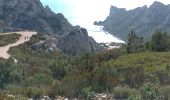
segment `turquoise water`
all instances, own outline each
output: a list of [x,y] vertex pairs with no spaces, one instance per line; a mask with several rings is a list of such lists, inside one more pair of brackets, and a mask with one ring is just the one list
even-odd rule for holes
[[[59,13],[63,13],[64,15],[72,25],[80,25],[82,27],[86,28],[88,32],[89,36],[91,36],[99,43],[116,42],[124,42],[119,39],[108,33],[104,32],[100,26],[94,26],[93,23],[95,21],[103,20],[108,16],[109,12],[109,10],[110,6],[103,8],[99,6],[94,6],[94,8],[93,9],[93,5],[89,5],[87,4],[83,6],[84,5],[77,5],[70,3],[70,4],[67,2],[65,2],[70,0],[41,0],[44,5],[46,5],[48,4],[49,6],[54,12]],[[81,3],[80,0],[79,1],[79,3]]]

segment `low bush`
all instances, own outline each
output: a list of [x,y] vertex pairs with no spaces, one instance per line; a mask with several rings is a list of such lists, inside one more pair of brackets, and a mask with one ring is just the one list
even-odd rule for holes
[[0,35],[0,44],[1,48],[3,46],[5,46],[9,44],[14,43],[18,40],[21,35],[19,34],[14,33],[12,34]]
[[25,94],[27,97],[37,99],[43,96],[43,90],[41,88],[35,87],[29,87],[27,88],[26,89]]
[[115,99],[120,99],[120,100],[124,99],[128,99],[128,96],[134,91],[136,91],[127,87],[117,87],[115,88],[114,88],[112,92],[114,96]]

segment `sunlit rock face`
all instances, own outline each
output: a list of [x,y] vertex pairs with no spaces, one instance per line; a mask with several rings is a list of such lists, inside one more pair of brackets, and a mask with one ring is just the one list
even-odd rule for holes
[[159,2],[155,2],[149,7],[145,6],[136,8],[137,9],[129,10],[127,12],[127,10],[120,8],[119,8],[112,6],[110,9],[110,13],[108,17],[107,17],[105,21],[95,22],[94,24],[100,25],[104,26],[104,30],[105,30],[122,39],[125,41],[127,40],[129,32],[133,29],[138,35],[143,36],[146,40],[150,39],[152,35],[156,29],[160,29],[163,31],[165,31],[170,32],[170,27],[169,29],[170,21],[170,5],[165,5]]
[[74,30],[67,35],[59,39],[59,41],[58,45],[61,50],[68,54],[70,54],[70,53],[74,55],[82,55],[83,53],[94,52],[98,50],[96,49],[99,49],[96,42],[95,42],[93,38],[89,37],[88,37],[87,33],[88,34],[86,29],[82,28],[75,28]]
[[[6,26],[19,29],[23,29],[35,31],[46,34],[53,37],[53,41],[52,42],[56,44],[57,48],[63,51],[64,53],[72,55],[80,55],[85,53],[96,52],[98,47],[98,45],[92,38],[88,36],[87,31],[85,31],[85,29],[78,27],[73,27],[62,14],[55,14],[48,6],[44,7],[40,1],[41,0],[0,0],[0,19]],[[73,34],[75,35],[70,35]]]

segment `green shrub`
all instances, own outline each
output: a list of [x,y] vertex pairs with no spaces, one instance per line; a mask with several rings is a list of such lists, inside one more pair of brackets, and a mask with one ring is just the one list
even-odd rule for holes
[[63,60],[55,60],[57,61],[54,60],[49,62],[49,67],[52,73],[53,73],[53,77],[59,80],[61,80],[71,68],[71,67],[67,61]]
[[[132,93],[131,93],[128,98],[128,100],[142,100],[141,95],[136,91]],[[135,92],[136,92],[136,93],[135,94]]]
[[55,80],[51,86],[50,85],[46,91],[48,92],[46,92],[49,97],[51,98],[55,98],[55,96],[59,95],[63,95],[59,93],[61,93],[60,90],[61,86],[60,88],[61,82],[57,80]]
[[33,77],[35,81],[36,84],[43,85],[48,85],[52,84],[52,80],[53,82],[52,77],[46,76],[48,75],[37,73],[39,74],[35,74]]
[[14,43],[20,38],[18,37],[22,37],[20,36],[22,35],[14,33],[12,34],[0,35],[0,46],[5,46],[9,44]]
[[10,84],[6,86],[5,89],[5,90],[9,91],[10,94],[17,95],[22,93],[22,87],[18,85],[12,84]]
[[112,89],[112,87],[116,86],[120,81],[120,79],[118,71],[110,66],[106,64],[102,64],[102,65],[99,66],[101,67],[96,67],[94,71],[95,74],[93,86],[95,89],[95,91],[99,92],[106,91],[111,91]]
[[160,88],[159,88],[155,85],[151,83],[147,83],[142,87],[140,89],[140,94],[142,98],[142,100],[161,100],[162,96],[161,93]]
[[169,100],[170,98],[170,86],[168,85],[169,86],[165,86],[161,88],[161,94],[163,95],[163,99],[165,100]]
[[37,87],[29,87],[26,89],[26,93],[25,93],[27,97],[32,98],[36,98],[34,99],[39,98],[43,95],[43,93],[42,89],[41,89]]
[[153,34],[151,42],[151,49],[154,51],[160,52],[167,51],[168,47],[168,38],[169,40],[167,33],[165,32],[161,32],[160,30],[156,30],[155,34]]
[[130,93],[131,94],[134,90],[127,87],[117,87],[115,88],[114,88],[112,92],[114,96],[115,99],[121,99],[122,100],[123,99],[127,99]]
[[143,37],[141,37],[137,36],[135,32],[132,30],[131,29],[131,33],[128,35],[127,48],[126,49],[127,53],[133,53],[145,51],[144,41]]
[[20,64],[15,64],[15,63],[10,61],[6,61],[0,60],[0,88],[4,88],[6,84],[7,85],[11,83],[20,83],[21,81],[24,77],[24,70],[23,72],[24,68],[25,67],[18,65]]
[[82,90],[82,94],[85,99],[86,100],[92,100],[93,96],[94,98],[95,93],[92,89],[91,87],[86,87],[88,88],[83,88]]

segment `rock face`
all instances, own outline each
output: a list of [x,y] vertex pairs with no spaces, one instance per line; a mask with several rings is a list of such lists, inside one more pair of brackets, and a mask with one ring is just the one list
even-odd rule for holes
[[50,10],[48,6],[44,8],[40,1],[41,0],[0,0],[0,18],[8,25],[12,27],[25,29],[32,30],[49,34],[62,34],[71,30],[72,30],[72,26],[62,14],[56,14]]
[[153,33],[156,29],[160,29],[164,31],[170,32],[170,27],[169,29],[170,23],[170,5],[165,5],[159,2],[155,2],[149,7],[145,6],[141,7],[131,10],[127,11],[126,9],[114,7],[115,6],[111,6],[109,15],[106,19],[105,21],[101,21],[98,23],[96,22],[93,24],[105,26],[104,27],[104,31],[105,30],[114,35],[126,41],[129,33],[132,29],[136,31],[135,32],[141,36],[144,36],[145,39],[150,39]]
[[2,21],[4,20],[0,20],[0,33],[12,32],[19,31],[23,31],[23,29],[18,28],[14,28],[7,25]]
[[[90,37],[88,35],[86,30],[82,28],[78,27],[73,27],[62,14],[56,14],[53,12],[51,10],[48,6],[44,7],[40,1],[41,0],[0,0],[0,19],[4,24],[5,22],[5,28],[1,27],[2,31],[6,31],[10,28],[6,28],[9,27],[13,29],[22,29],[40,32],[40,33],[44,33],[48,35],[53,37],[52,40],[53,42],[50,44],[55,44],[59,50],[61,50],[65,53],[73,55],[78,55],[89,52],[94,52],[98,49],[95,48],[98,48],[98,44]],[[41,44],[43,44],[47,43],[45,42]],[[51,38],[47,39],[48,40]]]
[[[97,51],[97,43],[92,39],[94,38],[88,37],[88,35],[87,30],[83,28],[75,28],[74,30],[67,35],[63,37],[60,38],[58,42],[58,47],[64,52],[68,54],[72,53],[70,54],[74,55],[82,55],[84,53],[93,52]],[[77,52],[80,51],[82,52]]]

